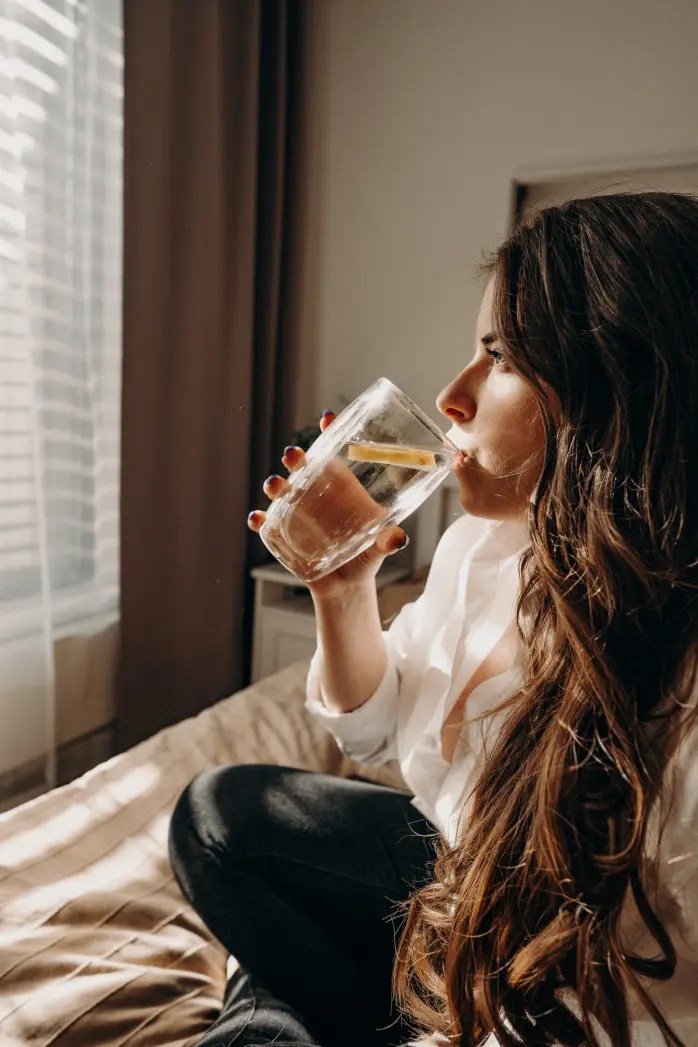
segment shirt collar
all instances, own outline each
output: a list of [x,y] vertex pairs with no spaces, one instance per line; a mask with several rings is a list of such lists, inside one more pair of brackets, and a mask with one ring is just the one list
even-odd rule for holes
[[483,539],[479,544],[478,559],[496,559],[506,557],[523,550],[529,543],[528,521],[494,520],[483,518]]

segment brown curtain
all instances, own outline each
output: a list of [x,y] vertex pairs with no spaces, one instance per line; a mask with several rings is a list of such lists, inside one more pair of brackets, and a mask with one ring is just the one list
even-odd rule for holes
[[304,75],[305,8],[293,0],[125,0],[125,160],[124,327],[121,511],[121,662],[117,741],[119,751],[237,690],[248,681],[250,634],[250,565],[267,557],[259,539],[246,529],[246,513],[260,502],[260,486],[292,434],[297,347],[298,260],[302,237],[303,131],[307,98]]

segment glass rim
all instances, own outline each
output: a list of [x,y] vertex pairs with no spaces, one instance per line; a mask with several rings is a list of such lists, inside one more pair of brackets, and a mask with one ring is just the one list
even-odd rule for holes
[[434,420],[407,394],[391,380],[383,375],[374,384],[381,383],[388,386],[390,389],[419,420],[426,427],[445,444],[448,449],[457,455],[461,454],[458,448],[440,428]]

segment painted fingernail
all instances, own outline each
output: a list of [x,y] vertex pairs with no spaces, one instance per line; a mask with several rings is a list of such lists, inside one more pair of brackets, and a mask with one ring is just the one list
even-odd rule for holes
[[322,417],[323,419],[330,416],[334,417],[336,413],[331,410],[327,409],[322,412],[321,418]]
[[405,533],[403,533],[403,539],[399,543],[395,545],[395,552],[406,548],[410,541],[409,536]]
[[290,453],[295,451],[296,447],[292,445],[285,447],[284,452],[284,457],[288,457]]
[[265,484],[268,484],[274,481],[278,481],[282,478],[277,474],[272,474],[266,478]]
[[248,515],[248,522],[252,523],[256,522],[259,518],[259,513],[256,511],[251,511]]

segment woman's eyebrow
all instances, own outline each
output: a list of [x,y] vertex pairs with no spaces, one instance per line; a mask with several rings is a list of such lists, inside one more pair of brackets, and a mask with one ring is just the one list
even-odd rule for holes
[[488,332],[481,337],[480,341],[484,347],[488,347],[493,344],[497,340],[497,336],[492,332]]

